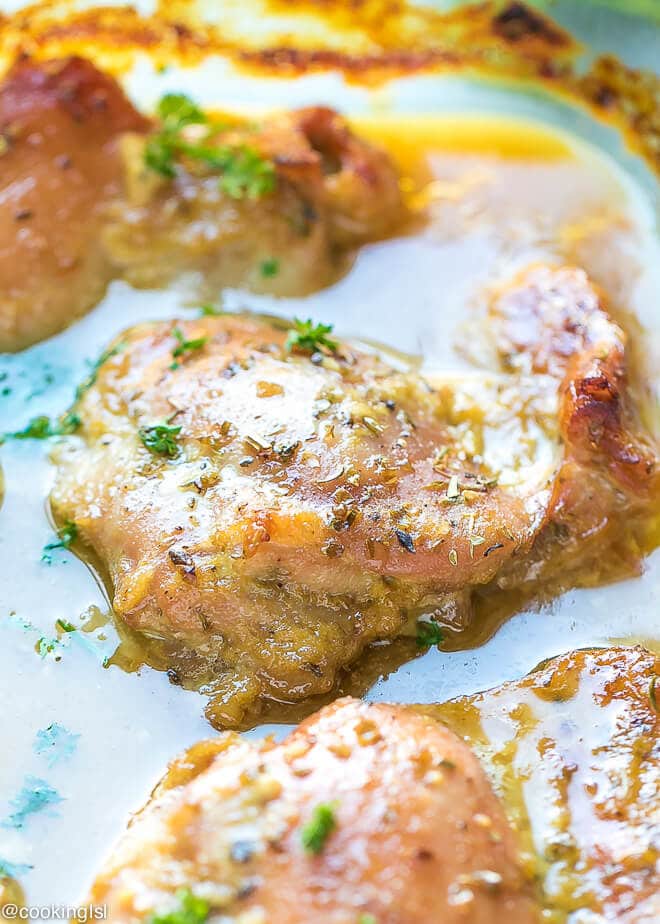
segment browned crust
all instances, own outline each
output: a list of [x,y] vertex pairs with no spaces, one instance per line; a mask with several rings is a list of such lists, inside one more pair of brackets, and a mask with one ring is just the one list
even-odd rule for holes
[[657,452],[641,425],[630,395],[625,333],[610,317],[605,297],[588,279],[584,271],[573,267],[551,268],[539,264],[526,269],[491,306],[498,348],[507,363],[515,363],[521,359],[530,363],[530,372],[553,376],[561,382],[559,420],[567,463],[604,468],[619,488],[645,498],[658,489]]
[[150,122],[129,103],[117,82],[111,77],[96,68],[90,61],[78,56],[48,61],[36,62],[26,55],[17,59],[3,81],[0,96],[0,131],[11,134],[12,126],[20,126],[23,118],[32,122],[38,112],[59,109],[77,124],[93,120],[97,129],[102,126],[104,136],[109,137],[122,132],[147,130]]
[[401,0],[355,0],[348,6],[335,0],[269,0],[269,13],[300,13],[329,25],[334,35],[346,34],[346,43],[329,45],[317,40],[311,45],[283,35],[255,46],[200,21],[194,0],[180,0],[174,3],[161,3],[155,16],[141,18],[132,7],[98,7],[57,16],[48,2],[36,3],[14,17],[0,18],[0,55],[9,60],[23,52],[47,58],[74,52],[102,57],[104,66],[120,71],[131,64],[138,52],[147,52],[157,65],[198,63],[210,54],[221,54],[243,68],[279,76],[293,76],[314,71],[341,70],[350,81],[373,84],[414,73],[467,70],[507,79],[531,80],[588,107],[592,113],[625,132],[628,141],[656,170],[660,170],[660,112],[657,106],[658,76],[627,67],[611,55],[597,58],[585,74],[578,66],[579,46],[568,33],[547,17],[523,3],[483,0],[446,12],[411,6]]

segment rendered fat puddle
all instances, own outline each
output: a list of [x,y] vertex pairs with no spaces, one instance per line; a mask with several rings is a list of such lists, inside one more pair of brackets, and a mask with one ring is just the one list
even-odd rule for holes
[[[80,626],[108,605],[102,588],[82,562],[66,551],[55,551],[51,565],[41,561],[42,549],[54,536],[45,511],[52,473],[45,443],[8,441],[2,450],[6,494],[0,514],[0,556],[4,577],[0,587],[0,686],[4,760],[0,759],[0,812],[4,818],[28,774],[45,780],[63,798],[52,810],[32,816],[22,830],[0,829],[0,859],[33,867],[21,876],[30,903],[75,902],[132,810],[138,808],[171,757],[211,731],[203,717],[203,697],[170,684],[165,674],[143,668],[138,675],[102,665],[117,645],[115,628],[93,617],[90,631],[63,636],[59,661],[34,650],[40,638],[55,636],[57,619]],[[453,119],[450,150],[441,144],[448,136],[446,121],[439,120],[434,142],[433,120],[396,152],[427,203],[431,220],[412,235],[365,247],[346,276],[330,288],[304,299],[276,299],[229,291],[224,306],[333,322],[337,334],[385,344],[405,354],[419,354],[429,375],[472,368],[465,358],[476,342],[470,333],[484,286],[533,259],[564,259],[581,264],[612,297],[616,307],[626,306],[649,328],[655,314],[660,260],[648,217],[633,191],[613,166],[581,145],[570,155],[560,147],[544,157],[547,133],[525,136],[538,139],[538,156],[517,157],[514,149],[492,157],[481,136],[479,149],[459,150],[461,119]],[[521,676],[541,660],[567,650],[617,640],[657,645],[657,598],[660,587],[660,553],[654,553],[641,577],[605,587],[568,592],[545,610],[522,613],[506,622],[483,646],[449,652],[433,650],[382,678],[389,666],[386,649],[362,679],[371,699],[411,702],[437,702]],[[136,291],[116,282],[100,306],[70,329],[25,353],[0,359],[0,430],[16,430],[37,414],[57,414],[69,405],[75,385],[108,341],[123,328],[138,321],[190,314],[184,284],[166,292]],[[72,753],[50,767],[34,749],[37,733],[54,722],[80,736]],[[491,120],[483,124],[497,152],[510,123]],[[653,342],[651,337],[638,359],[643,364]],[[397,137],[391,121],[381,137]],[[415,152],[421,147],[429,151],[421,165]],[[263,735],[273,727],[262,725],[249,734]]]

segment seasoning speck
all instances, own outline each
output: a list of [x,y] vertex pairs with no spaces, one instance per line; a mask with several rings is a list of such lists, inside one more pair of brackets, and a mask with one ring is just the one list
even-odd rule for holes
[[408,552],[414,555],[415,551],[414,541],[409,533],[400,529],[395,529],[394,532],[401,546]]

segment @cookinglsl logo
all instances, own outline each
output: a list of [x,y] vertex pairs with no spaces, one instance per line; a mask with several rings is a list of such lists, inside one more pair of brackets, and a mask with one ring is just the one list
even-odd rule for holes
[[75,921],[79,924],[86,924],[91,921],[107,919],[107,905],[85,905],[79,906],[61,905],[23,906],[13,903],[7,903],[0,908],[0,915],[6,920],[30,921],[34,920],[49,921]]

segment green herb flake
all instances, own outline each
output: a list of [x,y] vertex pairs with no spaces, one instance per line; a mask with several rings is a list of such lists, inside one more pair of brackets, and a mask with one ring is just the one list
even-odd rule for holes
[[420,620],[417,624],[417,628],[416,643],[418,648],[426,649],[440,644],[443,640],[443,634],[441,628],[433,621]]
[[184,127],[194,124],[205,124],[208,120],[204,112],[185,94],[177,93],[168,93],[162,97],[157,106],[157,113],[162,123],[160,129],[149,138],[145,147],[144,158],[145,166],[169,180],[177,176],[175,161],[179,151],[179,146],[182,141],[180,134]]
[[260,265],[260,273],[262,277],[267,278],[275,277],[279,273],[280,265],[280,261],[275,258],[269,258],[262,261]]
[[219,184],[221,190],[234,199],[246,198],[256,199],[276,188],[276,177],[274,164],[248,145],[210,145],[203,143],[190,143],[183,134],[184,127],[195,124],[208,125],[210,133],[219,131],[221,126],[210,121],[207,115],[191,100],[183,94],[168,94],[160,100],[157,111],[161,121],[161,128],[149,138],[145,146],[144,161],[147,167],[167,179],[173,179],[177,176],[176,159],[183,156],[203,164],[220,175]]
[[52,723],[45,728],[37,731],[33,746],[33,750],[36,755],[44,757],[49,768],[53,766],[60,761],[70,758],[76,749],[78,740],[80,736],[69,731],[63,726],[58,723]]
[[156,424],[145,426],[139,428],[138,434],[142,442],[147,449],[154,454],[174,458],[178,456],[180,449],[176,438],[181,431],[182,426],[171,426],[167,424]]
[[53,420],[44,414],[32,418],[22,430],[4,434],[3,438],[10,438],[18,440],[36,439],[41,440],[57,436],[69,435],[79,428],[81,421],[77,415],[69,412],[57,420]]
[[157,114],[166,127],[179,129],[190,124],[205,124],[208,120],[206,114],[186,95],[182,93],[167,93],[160,100],[157,107]]
[[51,419],[44,415],[40,415],[31,419],[23,429],[8,435],[15,439],[45,439],[51,437],[53,434]]
[[25,825],[28,818],[34,814],[43,813],[51,815],[56,813],[47,810],[63,801],[62,796],[45,781],[39,778],[27,776],[23,788],[10,804],[13,810],[6,821],[2,822],[2,826],[7,828],[22,829]]
[[78,537],[78,528],[75,522],[71,521],[65,521],[57,531],[58,539],[46,544],[43,549],[41,560],[49,565],[52,564],[52,552],[59,549],[69,549],[72,544]]
[[175,156],[175,147],[165,133],[161,132],[148,140],[145,146],[144,153],[144,162],[147,167],[153,171],[168,179],[172,179],[176,177],[176,169],[174,164]]
[[170,369],[174,370],[179,368],[180,364],[177,360],[201,349],[207,344],[208,340],[207,336],[191,339],[186,339],[180,328],[176,327],[171,331],[173,336],[177,342],[177,346],[172,351],[172,355],[174,362],[170,365]]
[[68,412],[62,416],[57,426],[55,435],[68,435],[77,431],[82,423],[81,418],[76,414],[72,412]]
[[290,352],[294,350],[313,353],[323,348],[335,353],[339,346],[338,342],[328,336],[333,331],[333,325],[316,324],[310,319],[305,321],[295,318],[292,329],[289,331],[285,345],[286,349]]
[[225,315],[227,313],[224,310],[213,305],[213,304],[208,303],[202,305],[198,307],[199,317],[217,317]]
[[361,913],[358,919],[358,924],[377,924],[377,919],[373,914],[369,913]]
[[658,677],[654,676],[651,680],[649,684],[649,689],[648,693],[650,702],[653,709],[656,713],[660,712],[658,706],[657,693],[657,689],[656,691]]
[[337,804],[321,803],[314,808],[310,819],[301,831],[301,842],[304,849],[307,853],[317,855],[322,852],[328,838],[335,829],[337,824],[335,814]]
[[229,151],[222,167],[222,175],[219,182],[220,189],[232,198],[239,199],[246,197],[253,200],[260,198],[274,190],[276,183],[276,178],[274,166],[271,162],[265,159],[255,150],[247,146],[243,146],[233,151]]
[[173,909],[167,912],[153,914],[149,920],[149,924],[204,924],[209,916],[210,907],[207,901],[197,896],[189,889],[185,888],[177,891],[175,897],[177,904]]

